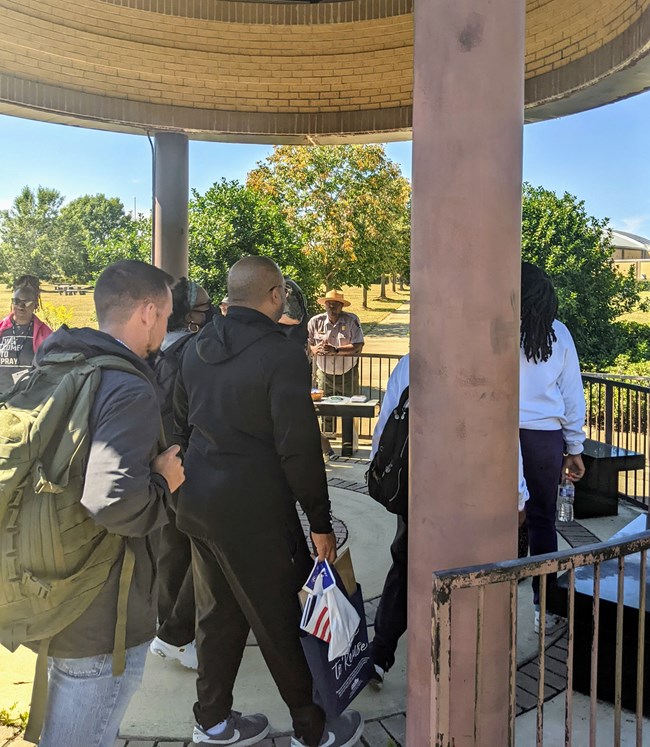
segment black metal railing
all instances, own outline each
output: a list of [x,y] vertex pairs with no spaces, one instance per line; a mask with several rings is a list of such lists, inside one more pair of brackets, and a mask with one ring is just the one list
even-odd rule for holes
[[[583,378],[586,402],[586,430],[588,438],[644,454],[647,465],[644,470],[620,472],[619,491],[621,497],[647,508],[650,504],[650,382],[648,378],[594,373],[584,373]],[[403,355],[362,353],[353,357],[331,357],[332,372],[329,378],[330,391],[324,390],[325,397],[331,394],[346,396],[361,394],[381,405],[389,376]],[[359,438],[367,440],[371,438],[377,418],[360,418],[357,426]],[[313,360],[313,385],[318,387],[319,377],[317,362]],[[326,429],[340,432],[340,422],[333,425],[330,420]]]
[[650,460],[650,383],[646,378],[593,373],[583,374],[586,404],[586,429],[588,438],[645,455],[646,467],[642,470],[621,472],[619,476],[619,492],[622,497],[647,508],[650,502],[650,474],[648,468]]
[[[356,356],[321,356],[320,362],[315,356],[312,360],[313,385],[322,389],[325,396],[350,396],[358,394],[365,395],[368,400],[378,400],[380,406],[383,399],[388,378],[403,355],[363,353]],[[359,438],[371,439],[377,418],[359,418],[357,425]],[[336,418],[321,418],[324,431],[341,431],[340,423],[331,423]]]

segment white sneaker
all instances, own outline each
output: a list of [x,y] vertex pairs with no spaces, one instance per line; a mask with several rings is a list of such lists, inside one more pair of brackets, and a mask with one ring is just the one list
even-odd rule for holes
[[[545,620],[545,634],[548,635],[555,633],[566,623],[566,618],[550,613],[546,613]],[[534,621],[534,630],[538,635],[540,631],[540,610],[535,608],[534,612],[535,616]]]
[[150,644],[150,652],[162,658],[176,660],[184,667],[196,670],[198,667],[198,662],[195,642],[193,641],[186,645],[180,647],[174,646],[157,637]]
[[[353,747],[361,738],[364,728],[364,721],[360,714],[352,709],[343,712],[340,716],[325,723],[323,735],[320,742],[319,747]],[[294,736],[291,740],[291,747],[304,747],[305,743],[302,739],[298,739]]]

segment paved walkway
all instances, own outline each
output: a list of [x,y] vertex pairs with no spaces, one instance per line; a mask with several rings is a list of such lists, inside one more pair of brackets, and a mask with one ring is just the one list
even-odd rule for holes
[[375,325],[365,337],[363,352],[368,353],[396,354],[403,355],[409,352],[410,314],[410,301],[406,303],[383,319],[379,324]]

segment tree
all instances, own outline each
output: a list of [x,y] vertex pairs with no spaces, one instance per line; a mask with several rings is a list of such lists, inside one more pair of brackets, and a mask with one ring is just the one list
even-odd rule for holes
[[268,158],[249,174],[247,185],[274,200],[298,235],[315,273],[326,288],[339,287],[344,284],[367,287],[383,273],[393,271],[394,256],[408,250],[407,237],[403,229],[407,214],[410,195],[410,183],[402,176],[398,165],[388,159],[382,145],[345,145],[341,146],[278,146]]
[[123,224],[111,230],[103,244],[91,244],[88,253],[93,277],[97,277],[107,265],[120,260],[131,259],[147,262],[151,262],[152,232],[151,218],[140,215],[135,221],[127,215]]
[[59,240],[59,225],[57,221],[59,210],[64,198],[57,190],[40,186],[34,191],[26,185],[15,199],[11,208],[0,211],[0,271],[13,278],[26,273],[33,274],[42,279],[49,279],[56,271],[55,259]]
[[94,248],[105,245],[114,231],[128,227],[130,218],[125,214],[123,204],[119,198],[108,198],[102,194],[83,196],[73,200],[62,208],[59,215],[60,233],[56,258],[59,274],[68,279],[82,282],[86,281],[92,276],[99,273],[104,268],[91,262],[90,258]]
[[234,181],[224,180],[211,186],[203,195],[193,190],[189,208],[189,248],[190,276],[205,288],[212,297],[219,298],[226,295],[228,269],[240,258],[247,255],[265,255],[276,261],[284,273],[296,280],[309,299],[314,297],[318,288],[305,255],[301,250],[295,234],[276,204],[266,196]]
[[617,329],[615,321],[618,316],[633,309],[641,301],[634,277],[617,272],[612,261],[612,251],[607,219],[599,219],[587,214],[583,202],[566,192],[562,197],[546,189],[523,184],[522,258],[543,268],[552,279],[559,298],[559,318],[567,324],[574,338],[583,367],[610,365],[619,350],[611,343]]

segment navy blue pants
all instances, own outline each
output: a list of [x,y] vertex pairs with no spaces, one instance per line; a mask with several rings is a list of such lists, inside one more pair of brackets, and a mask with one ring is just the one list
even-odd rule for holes
[[[555,522],[558,484],[561,478],[563,456],[565,445],[561,430],[548,431],[520,429],[520,436],[524,473],[530,497],[526,505],[526,522],[528,531],[530,552],[531,556],[547,553],[556,552],[558,548]],[[539,604],[539,577],[533,577],[534,604]],[[548,576],[547,584],[554,584],[557,577],[553,574]]]

